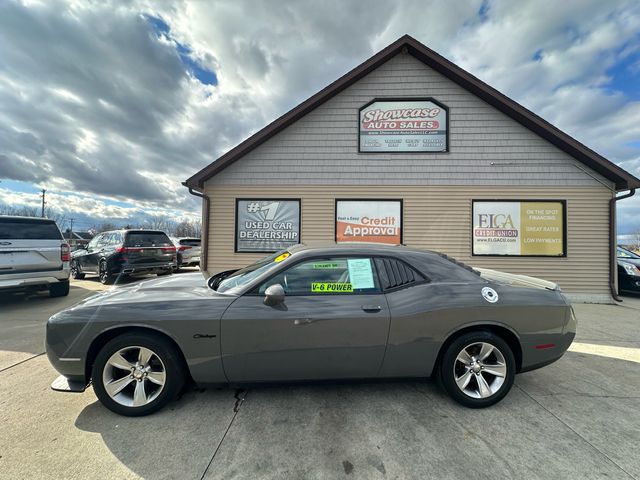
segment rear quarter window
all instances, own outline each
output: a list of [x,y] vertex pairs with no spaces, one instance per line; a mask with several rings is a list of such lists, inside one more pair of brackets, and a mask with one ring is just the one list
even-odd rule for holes
[[201,244],[201,240],[199,239],[182,239],[178,241],[181,246],[200,246]]
[[164,247],[173,246],[173,244],[167,235],[161,232],[128,232],[125,236],[125,246],[130,247]]
[[9,240],[62,240],[62,235],[56,224],[52,221],[48,222],[44,221],[37,221],[26,219],[4,219],[0,218],[0,239]]

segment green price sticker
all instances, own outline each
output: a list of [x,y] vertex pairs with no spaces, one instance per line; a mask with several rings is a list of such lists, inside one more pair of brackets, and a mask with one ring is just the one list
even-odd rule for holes
[[351,283],[312,283],[311,286],[312,292],[317,293],[325,293],[348,292],[353,292],[353,287]]
[[323,263],[314,263],[313,265],[313,269],[335,269],[340,268],[339,264],[334,262],[327,262]]

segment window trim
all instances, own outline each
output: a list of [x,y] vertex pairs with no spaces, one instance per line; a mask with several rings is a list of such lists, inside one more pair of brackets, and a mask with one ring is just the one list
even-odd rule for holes
[[[420,285],[433,283],[431,279],[425,274],[420,270],[412,266],[402,259],[394,256],[388,255],[375,255],[374,258],[384,259],[388,259],[396,261],[402,263],[405,267],[410,269],[414,272],[414,276],[418,275],[423,278],[406,284],[392,287],[387,289],[382,288],[382,291],[384,294],[391,293],[408,288]],[[378,273],[379,277],[380,277],[379,271]]]
[[316,293],[312,292],[299,294],[291,293],[286,293],[285,297],[306,297],[310,296],[327,297],[331,295],[336,296],[345,296],[345,297],[357,295],[383,295],[385,292],[383,288],[375,262],[376,255],[358,254],[345,255],[329,256],[325,255],[302,258],[283,269],[279,269],[266,279],[262,281],[257,285],[242,295],[263,297],[265,295],[258,292],[259,287],[284,271],[294,267],[301,263],[312,261],[335,259],[343,259],[345,260],[359,258],[367,258],[371,260],[371,264],[374,276],[378,283],[378,291],[372,292],[365,292],[325,293]]

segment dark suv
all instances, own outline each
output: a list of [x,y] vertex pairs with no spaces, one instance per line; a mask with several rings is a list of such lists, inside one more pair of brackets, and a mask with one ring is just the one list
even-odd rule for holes
[[93,238],[86,247],[73,252],[71,260],[71,276],[75,279],[81,279],[88,273],[98,274],[100,282],[104,284],[111,284],[120,275],[151,274],[165,275],[170,274],[176,261],[176,248],[166,234],[162,231],[142,230],[119,230],[100,233]]

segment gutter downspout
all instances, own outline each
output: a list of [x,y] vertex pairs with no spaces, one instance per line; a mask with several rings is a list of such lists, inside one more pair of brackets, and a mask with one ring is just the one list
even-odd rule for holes
[[613,196],[610,200],[609,225],[610,247],[610,288],[612,296],[615,301],[621,302],[623,301],[619,296],[616,286],[617,266],[617,257],[616,253],[617,243],[616,220],[616,202],[623,199],[631,197],[635,194],[635,187],[626,194],[619,196]]
[[[210,199],[206,194],[196,191],[192,187],[188,187],[189,193],[195,196],[202,198],[204,203],[203,208],[202,237],[202,243],[205,247],[201,251],[201,257],[200,268],[206,277],[208,277],[208,254],[209,246],[208,242],[209,238],[209,229],[210,207]],[[204,269],[202,269],[202,265],[204,265]]]

